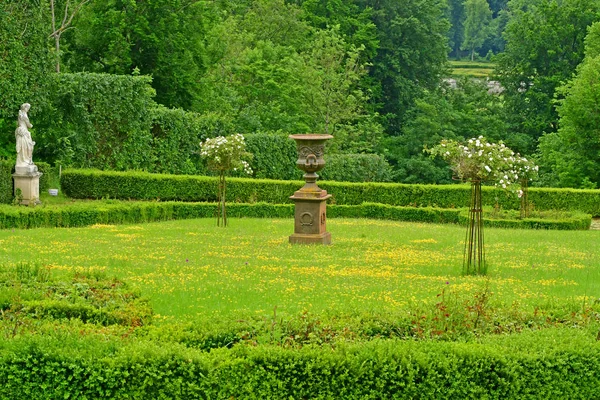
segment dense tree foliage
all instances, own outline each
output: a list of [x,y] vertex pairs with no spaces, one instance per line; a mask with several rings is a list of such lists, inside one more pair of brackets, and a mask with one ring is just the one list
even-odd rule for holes
[[496,141],[500,140],[511,141],[507,136],[506,124],[502,120],[502,102],[500,97],[488,94],[487,86],[481,82],[465,79],[458,82],[457,88],[453,89],[446,85],[430,92],[423,98],[418,100],[416,106],[411,111],[402,135],[387,139],[385,154],[397,168],[399,180],[408,183],[451,183],[451,174],[447,166],[439,160],[433,160],[423,153],[424,146],[431,148],[443,139],[460,140],[481,135]]
[[506,109],[512,130],[526,134],[531,139],[527,152],[532,152],[535,148],[538,138],[545,132],[553,132],[557,130],[558,114],[553,100],[556,94],[556,88],[571,77],[584,55],[584,39],[589,25],[600,18],[600,0],[512,0],[509,4],[510,19],[504,33],[506,40],[506,51],[498,56],[498,76],[505,89]]
[[492,18],[492,12],[486,0],[466,0],[464,4],[466,17],[464,24],[464,37],[461,49],[470,51],[471,61],[474,61],[475,51],[480,49],[490,34],[491,33],[490,26]]
[[438,86],[446,65],[447,41],[446,36],[450,24],[444,16],[445,2],[437,0],[425,0],[421,1],[409,0],[400,1],[394,0],[360,0],[360,5],[373,8],[373,19],[377,27],[379,38],[379,45],[377,54],[373,60],[370,75],[374,82],[374,100],[381,105],[378,110],[386,119],[387,134],[399,134],[408,109],[414,105],[415,100],[421,96],[424,90],[431,90]]
[[600,187],[600,23],[598,22],[592,26],[586,39],[586,54],[583,63],[578,67],[576,76],[558,90],[564,98],[560,103],[558,110],[559,118],[559,131],[543,136],[540,141],[541,160],[546,184],[555,186],[574,187]]
[[[204,171],[195,149],[200,139],[233,133],[258,134],[286,139],[289,133],[321,132],[335,134],[328,154],[374,153],[385,156],[394,167],[394,178],[406,182],[450,182],[449,170],[425,156],[422,150],[444,139],[456,140],[483,135],[528,156],[537,154],[541,168],[541,184],[590,187],[599,184],[597,100],[599,29],[595,24],[583,45],[589,27],[600,18],[600,0],[213,0],[16,0],[0,4],[0,156],[13,157],[16,113],[23,101],[32,103],[33,134],[40,139],[35,149],[39,160],[122,169],[130,166],[163,172],[200,173]],[[497,64],[496,74],[502,85],[489,95],[485,82],[461,80],[456,87],[444,84],[448,57],[492,58]],[[134,85],[113,75],[141,80]],[[59,61],[62,78],[55,72]]]
[[[505,41],[502,35],[508,19],[506,9],[508,0],[448,0],[446,14],[451,26],[448,32],[448,38],[450,47],[449,56],[455,59],[460,59],[468,55],[470,58],[481,57],[487,57],[491,54],[498,54],[504,50]],[[465,35],[470,36],[468,42],[472,43],[473,38],[477,37],[477,41],[483,39],[473,53],[473,49],[470,45],[465,46]],[[481,30],[474,30],[478,22],[485,21],[485,29]],[[479,9],[479,13],[472,12]],[[477,14],[480,17],[474,19]],[[485,9],[485,13],[481,12]]]
[[204,70],[204,55],[203,42],[209,25],[214,17],[214,9],[205,2],[190,0],[152,0],[148,1],[126,0],[93,1],[83,9],[75,22],[77,28],[63,35],[67,42],[64,59],[70,72],[86,71],[125,74],[138,73],[152,76],[158,102],[167,106],[190,108],[199,92],[198,78]]

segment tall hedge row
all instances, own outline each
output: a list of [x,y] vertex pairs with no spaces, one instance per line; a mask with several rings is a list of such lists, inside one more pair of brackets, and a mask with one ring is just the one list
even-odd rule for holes
[[38,157],[67,165],[119,170],[151,167],[154,162],[151,151],[151,119],[150,110],[155,104],[153,100],[154,92],[150,85],[151,78],[146,76],[124,76],[105,74],[79,73],[68,74],[55,74],[53,80],[52,115],[32,121],[35,127],[39,121],[36,151]]
[[[110,172],[70,169],[63,172],[61,183],[64,193],[73,198],[108,198],[152,200],[201,201],[216,201],[217,182],[215,178],[202,176],[163,175],[138,172]],[[318,185],[333,195],[329,203],[341,205],[355,205],[367,202],[401,206],[452,208],[466,207],[469,205],[470,187],[466,185],[417,185],[390,183],[357,183],[320,181]],[[229,202],[264,202],[277,204],[290,203],[289,196],[303,185],[303,181],[282,181],[259,179],[228,178],[227,197]],[[528,200],[539,210],[555,210],[578,211],[600,217],[600,190],[553,189],[539,188],[531,188]],[[497,204],[505,209],[519,209],[519,199],[514,195],[493,187],[484,187],[483,198],[484,205],[493,206]]]
[[206,168],[199,154],[200,142],[209,137],[226,136],[234,132],[231,122],[215,114],[200,114],[179,109],[171,109],[160,106],[153,108],[151,114],[152,118],[151,129],[152,142],[149,158],[153,160],[153,164],[147,169],[152,172],[178,174],[191,174],[206,173]]
[[[302,173],[295,165],[297,158],[296,144],[293,140],[289,139],[287,134],[246,134],[247,150],[254,155],[250,163],[254,172],[253,176],[260,179],[293,180],[301,179]],[[326,168],[318,173],[322,179],[351,182],[389,182],[393,180],[392,168],[387,162],[383,156],[375,154],[325,154]]]
[[305,347],[300,349],[285,349],[267,346],[237,346],[231,349],[219,349],[206,353],[177,344],[135,341],[128,344],[104,339],[63,337],[24,338],[0,342],[0,397],[13,400],[74,398],[81,399],[258,399],[453,399],[479,398],[500,399],[548,398],[593,399],[600,397],[600,344],[588,334],[572,329],[511,336],[505,340],[488,340],[481,344],[475,343],[376,341],[351,345],[340,344],[332,348]]
[[12,202],[14,197],[13,184],[13,180],[12,175],[15,163],[13,161],[5,160],[0,160],[0,203],[8,204]]

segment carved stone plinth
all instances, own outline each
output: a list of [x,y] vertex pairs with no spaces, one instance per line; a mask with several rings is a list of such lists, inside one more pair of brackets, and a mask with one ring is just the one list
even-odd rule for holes
[[326,231],[326,202],[331,196],[324,190],[318,187],[316,181],[319,176],[315,173],[325,167],[324,152],[325,141],[333,137],[330,135],[304,134],[289,136],[297,142],[298,155],[297,167],[304,171],[305,185],[290,197],[295,202],[295,215],[294,234],[289,237],[290,243],[303,244],[331,244],[331,234]]
[[326,231],[326,200],[331,197],[323,189],[324,197],[314,198],[310,198],[291,196],[295,203],[295,219],[294,234],[290,236],[290,243],[311,244],[317,243],[320,244],[331,244],[331,234]]
[[37,167],[33,165],[22,167],[15,167],[15,174],[13,174],[14,186],[14,191],[15,199],[18,195],[18,191],[20,190],[20,194],[22,198],[21,204],[28,205],[33,202],[37,204],[40,203],[39,198],[39,179],[42,173],[38,172]]

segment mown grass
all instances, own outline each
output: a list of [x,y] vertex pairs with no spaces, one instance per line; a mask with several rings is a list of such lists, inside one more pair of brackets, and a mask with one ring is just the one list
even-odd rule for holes
[[463,277],[461,273],[464,228],[451,225],[437,225],[368,220],[332,219],[327,226],[334,237],[332,246],[292,246],[286,241],[293,229],[293,220],[233,219],[227,229],[217,228],[212,218],[146,224],[63,229],[0,230],[0,263],[8,266],[26,262],[46,265],[55,275],[74,271],[99,272],[122,279],[148,296],[155,313],[155,321],[187,321],[197,317],[205,320],[271,316],[275,309],[278,316],[292,316],[307,312],[315,315],[382,314],[399,314],[436,305],[441,296],[475,296],[485,290],[496,307],[521,310],[556,309],[579,311],[600,297],[600,233],[596,231],[563,232],[486,229],[488,277]]
[[451,76],[456,77],[463,77],[461,76],[480,78],[491,77],[492,74],[495,67],[495,64],[485,62],[457,61],[450,61],[449,63],[451,67]]

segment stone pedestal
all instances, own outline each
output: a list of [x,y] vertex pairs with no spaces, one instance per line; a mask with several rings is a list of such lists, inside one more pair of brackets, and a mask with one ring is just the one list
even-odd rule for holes
[[331,244],[331,234],[326,231],[326,200],[332,196],[323,190],[321,196],[312,198],[302,196],[302,192],[298,197],[299,190],[295,195],[290,197],[295,203],[295,215],[294,234],[289,237],[290,243],[309,244]]
[[22,167],[15,167],[15,174],[13,174],[14,186],[14,195],[17,196],[18,189],[20,189],[22,198],[21,204],[28,205],[32,203],[39,204],[39,179],[42,173],[38,172],[37,166],[33,165]]
[[326,231],[326,202],[331,196],[324,190],[318,187],[316,181],[319,176],[315,173],[325,167],[324,154],[324,143],[333,136],[323,135],[306,134],[289,136],[296,141],[298,150],[297,167],[305,172],[304,177],[306,184],[291,197],[295,204],[295,213],[294,234],[289,237],[290,244],[331,244],[331,234]]

